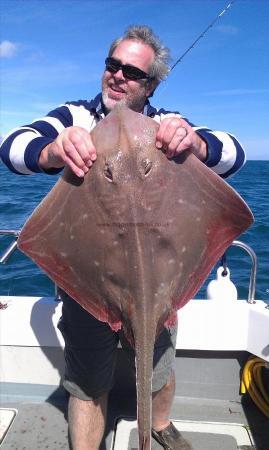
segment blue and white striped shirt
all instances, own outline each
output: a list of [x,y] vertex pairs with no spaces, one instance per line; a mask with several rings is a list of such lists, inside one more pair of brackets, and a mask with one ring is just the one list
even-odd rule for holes
[[[55,140],[58,135],[66,128],[72,126],[78,126],[83,128],[90,132],[105,115],[102,107],[101,94],[98,94],[95,99],[90,101],[82,100],[75,102],[68,102],[52,111],[46,116],[36,120],[32,124],[23,126],[12,130],[5,138],[0,148],[0,156],[2,160],[10,170],[18,174],[30,174],[44,171],[38,165],[40,153],[44,147]],[[206,127],[198,127],[188,122],[207,144],[208,153],[208,157],[205,164],[222,177],[226,178],[239,170],[245,164],[245,153],[242,147],[236,138],[232,135],[228,133],[220,131],[213,131]],[[172,116],[183,117],[177,112],[172,112],[161,109],[156,109],[147,102],[143,113],[159,123],[166,117]],[[50,170],[50,173],[58,173],[61,169]]]

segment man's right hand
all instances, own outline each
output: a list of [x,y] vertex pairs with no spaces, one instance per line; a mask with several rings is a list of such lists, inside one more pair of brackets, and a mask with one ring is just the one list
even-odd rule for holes
[[39,164],[42,169],[60,168],[67,165],[79,177],[83,177],[89,170],[96,158],[96,150],[93,144],[90,134],[84,128],[74,126],[66,128],[62,133],[61,132],[54,141],[46,146],[40,153]]

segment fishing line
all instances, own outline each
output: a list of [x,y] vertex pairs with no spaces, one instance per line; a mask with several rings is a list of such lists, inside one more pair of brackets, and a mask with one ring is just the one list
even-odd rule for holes
[[194,48],[201,38],[205,36],[209,29],[213,27],[216,22],[224,15],[233,4],[237,0],[233,0],[229,2],[229,3],[213,20],[205,29],[194,41],[175,62],[170,69],[168,76],[171,72],[176,66],[177,64],[181,62],[184,57],[190,52],[190,50]]
[[167,86],[166,83],[168,77],[172,71],[183,59],[196,45],[206,34],[215,24],[232,6],[235,2],[237,0],[231,0],[227,5],[210,23],[191,44],[176,61],[172,66],[170,69],[168,74],[166,78],[163,82],[161,88],[160,90],[159,88],[159,94],[162,93]]

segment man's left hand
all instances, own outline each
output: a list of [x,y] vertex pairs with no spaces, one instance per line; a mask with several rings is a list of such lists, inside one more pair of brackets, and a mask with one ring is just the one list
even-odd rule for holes
[[156,136],[156,147],[164,150],[168,158],[172,158],[178,155],[185,150],[190,150],[196,157],[202,161],[205,161],[207,157],[207,144],[193,129],[185,120],[177,117],[168,117],[161,121],[159,129]]

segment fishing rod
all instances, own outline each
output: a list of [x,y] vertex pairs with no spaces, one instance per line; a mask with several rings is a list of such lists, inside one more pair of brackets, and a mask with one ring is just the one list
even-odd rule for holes
[[231,0],[228,4],[213,20],[205,29],[194,41],[187,49],[176,61],[172,66],[169,71],[168,75],[170,74],[172,70],[176,67],[177,64],[181,62],[184,57],[189,53],[191,49],[193,49],[200,39],[205,36],[209,29],[213,27],[216,22],[228,11],[235,2],[237,0]]

